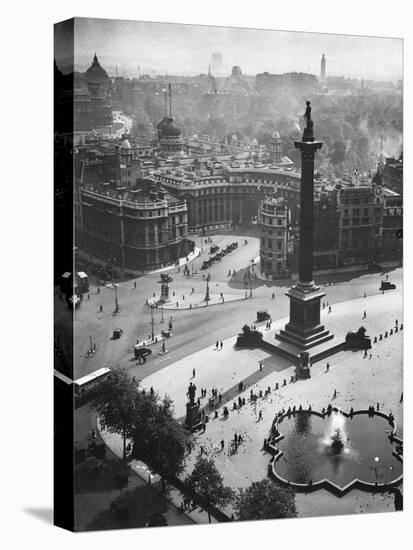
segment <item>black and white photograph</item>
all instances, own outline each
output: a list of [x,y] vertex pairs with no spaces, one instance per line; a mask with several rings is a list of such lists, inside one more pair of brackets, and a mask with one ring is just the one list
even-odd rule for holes
[[[54,25],[54,207],[55,214],[54,325],[55,456],[69,452],[74,484],[55,478],[55,523],[74,531],[88,531],[403,511],[403,39],[393,38],[109,19],[75,18]],[[75,493],[68,512],[67,491]]]

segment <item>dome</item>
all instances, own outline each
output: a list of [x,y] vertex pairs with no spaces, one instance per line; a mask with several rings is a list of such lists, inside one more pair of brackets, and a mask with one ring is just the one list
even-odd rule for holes
[[[162,131],[162,136],[169,137],[179,137],[181,134],[181,130],[174,125],[173,120],[172,118],[168,118],[165,120],[160,122],[164,124],[163,125],[161,129]],[[158,126],[158,131],[159,129],[159,124]]]
[[92,64],[86,72],[86,78],[89,83],[99,83],[106,82],[109,78],[107,72],[103,69],[98,60],[98,59],[95,53]]
[[277,139],[277,140],[281,139],[278,130],[274,130],[272,137],[272,139]]
[[167,125],[168,121],[168,117],[165,116],[158,124],[157,126],[157,130],[159,130],[163,131],[164,127]]
[[131,145],[129,141],[127,140],[129,139],[124,139],[121,144],[121,148],[124,149],[131,149]]

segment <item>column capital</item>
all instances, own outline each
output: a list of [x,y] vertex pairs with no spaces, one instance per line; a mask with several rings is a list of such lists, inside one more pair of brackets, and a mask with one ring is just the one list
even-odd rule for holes
[[315,152],[321,148],[323,144],[323,142],[319,141],[295,141],[295,148],[299,149],[302,153],[304,158],[308,156],[306,155],[310,155],[314,156]]

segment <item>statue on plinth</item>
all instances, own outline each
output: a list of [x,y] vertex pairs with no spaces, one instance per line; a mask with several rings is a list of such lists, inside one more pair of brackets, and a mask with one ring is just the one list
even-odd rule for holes
[[310,360],[310,356],[308,352],[306,351],[302,351],[301,353],[300,351],[299,363],[296,367],[296,379],[307,379],[311,377],[310,370],[311,365]]
[[196,386],[191,381],[187,393],[189,400],[186,405],[186,418],[185,422],[187,429],[194,430],[198,429],[201,425],[199,407],[199,403],[195,402]]
[[190,384],[188,388],[187,396],[189,397],[189,402],[192,406],[193,405],[195,401],[196,387],[191,381]]

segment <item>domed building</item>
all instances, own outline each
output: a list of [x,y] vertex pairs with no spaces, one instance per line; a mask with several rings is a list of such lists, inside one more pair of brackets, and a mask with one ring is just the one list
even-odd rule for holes
[[[167,155],[181,153],[183,150],[183,140],[181,134],[181,130],[175,126],[172,116],[172,107],[171,86],[169,83],[169,116],[165,115],[164,117],[157,126],[157,132],[158,140],[160,145],[161,153]],[[166,96],[165,98],[165,111],[166,109]]]
[[110,97],[110,89],[111,83],[107,73],[100,64],[96,54],[95,54],[91,65],[87,70],[84,76],[84,82],[81,87],[75,88],[74,93],[75,127],[75,131],[80,132],[84,131],[99,130],[109,133],[113,121]]

